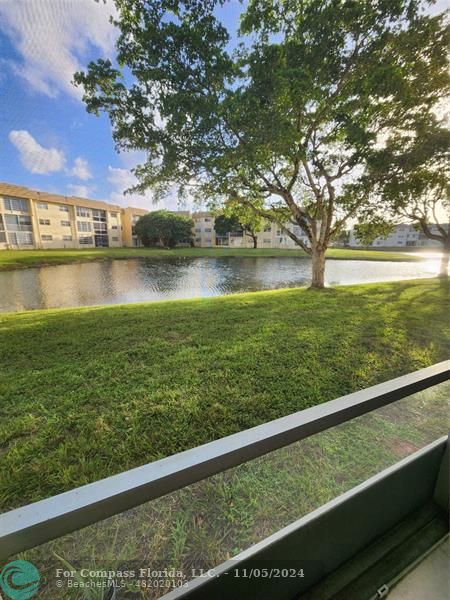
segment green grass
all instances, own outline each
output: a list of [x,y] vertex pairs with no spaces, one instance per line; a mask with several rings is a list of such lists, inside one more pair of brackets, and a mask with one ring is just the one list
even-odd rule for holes
[[447,281],[427,280],[342,287],[322,292],[295,289],[253,293],[208,299],[64,310],[37,311],[0,316],[0,363],[3,369],[0,384],[0,508],[5,509],[34,501],[290,413],[442,360],[447,357],[449,333]]
[[[448,398],[450,386],[442,383],[438,390],[428,390],[292,445],[124,513],[44,545],[21,556],[37,565],[46,583],[39,597],[52,600],[61,599],[61,589],[55,587],[55,568],[61,568],[61,562],[55,555],[66,558],[75,568],[116,570],[122,568],[145,568],[156,563],[160,569],[173,567],[189,573],[192,568],[211,568],[372,476],[442,435],[448,422]],[[64,589],[64,598],[80,600],[81,596],[72,590]],[[142,597],[149,600],[160,596],[149,589]],[[104,597],[100,594],[87,598],[100,600]]]
[[[345,287],[319,292],[308,290],[280,290],[208,299],[82,309],[42,311],[0,315],[0,359],[2,365],[0,431],[0,495],[3,510],[44,497],[379,382],[447,358],[449,333],[447,281],[427,280]],[[446,432],[448,425],[448,384],[436,387],[277,451],[20,555],[38,566],[44,581],[38,598],[61,599],[61,588],[56,588],[55,568],[66,566],[58,556],[78,569],[175,568],[189,573],[191,568],[210,568],[354,486]],[[72,600],[103,598],[101,590],[85,596],[79,591],[64,588],[63,596]],[[142,597],[149,600],[161,596],[156,590],[144,590]]]
[[[21,268],[52,265],[67,264],[74,262],[141,257],[159,258],[173,256],[201,257],[208,256],[214,257],[235,256],[259,256],[264,257],[297,256],[304,257],[308,256],[301,250],[269,249],[255,249],[201,248],[177,248],[173,250],[167,250],[155,248],[97,248],[99,249],[76,250],[0,250],[0,271]],[[421,257],[415,256],[393,251],[340,249],[331,248],[326,255],[329,259],[356,260],[419,261]]]

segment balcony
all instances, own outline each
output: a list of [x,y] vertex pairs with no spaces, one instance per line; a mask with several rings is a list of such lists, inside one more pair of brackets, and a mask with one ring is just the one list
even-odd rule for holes
[[[57,580],[67,584],[67,577],[56,578],[57,569],[76,572],[75,581],[82,581],[81,568],[100,573],[105,587],[101,597],[107,600],[133,597],[206,600],[210,598],[304,600],[390,598],[402,600],[410,597],[410,589],[421,590],[419,597],[438,599],[446,591],[445,540],[448,536],[448,438],[442,435],[417,449],[413,444],[396,448],[401,460],[390,464],[382,446],[388,441],[379,435],[379,419],[386,419],[391,428],[407,426],[401,418],[410,408],[413,415],[433,404],[435,395],[445,404],[449,395],[447,364],[442,363],[310,408],[181,453],[0,515],[0,557],[3,562],[23,557],[40,567],[42,578],[40,596],[47,598],[82,598],[80,589],[58,589]],[[236,529],[245,527],[244,505],[232,493],[223,506],[216,506],[204,490],[221,486],[226,496],[236,477],[242,494],[256,480],[262,495],[271,493],[265,483],[271,478],[271,490],[278,491],[267,504],[274,507],[264,528],[259,522],[256,542],[220,560],[221,555],[207,556],[209,540],[197,538],[183,547],[192,549],[186,562],[191,568],[182,586],[136,590],[131,580],[119,585],[119,572],[144,570],[138,581],[145,580],[149,572],[178,565],[177,540],[186,540],[185,515],[194,500],[205,503],[213,518],[220,519],[222,508],[230,512],[224,532],[235,542],[229,523]],[[307,458],[321,466],[325,450],[348,452],[350,470],[353,438],[364,435],[376,440],[360,464],[370,458],[373,464],[359,473],[350,473],[339,494],[311,510],[300,509],[308,486],[314,488],[315,481],[301,472]],[[144,543],[149,532],[163,538],[160,523],[187,490],[175,510],[175,520],[166,530],[173,538],[171,556],[157,556],[158,539],[149,558]],[[280,526],[294,512],[282,516],[276,495],[282,496],[289,485],[294,493],[290,496],[294,510],[304,514]],[[445,424],[434,414],[434,429],[445,431]],[[198,526],[203,516],[195,510],[191,516]],[[138,543],[130,547],[131,534]],[[177,576],[168,574],[165,579],[173,581]],[[374,461],[374,448],[380,451]],[[326,445],[322,436],[330,436]]]

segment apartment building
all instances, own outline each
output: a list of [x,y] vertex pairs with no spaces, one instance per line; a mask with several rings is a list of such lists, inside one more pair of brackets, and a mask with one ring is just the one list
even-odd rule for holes
[[123,208],[121,213],[122,229],[122,245],[126,247],[139,247],[143,245],[135,233],[134,228],[138,219],[149,212],[148,210],[138,208],[128,207],[124,209]]
[[[195,246],[204,247],[212,247],[217,246],[235,248],[253,248],[253,243],[252,238],[240,231],[221,236],[216,233],[214,227],[214,215],[209,212],[195,212],[191,215],[194,222],[194,242]],[[275,248],[298,249],[298,245],[282,230],[277,226],[268,222],[262,231],[257,233],[257,244],[259,248]],[[288,224],[288,229],[305,242],[307,242],[307,237],[298,225]]]
[[41,248],[45,249],[58,248],[76,248],[119,247],[123,246],[122,237],[121,207],[104,202],[75,197],[40,192],[12,184],[0,183],[0,249],[10,248],[14,249]]
[[[33,190],[26,187],[0,182],[0,249],[27,249],[40,248],[45,249],[72,248],[119,247],[138,247],[142,244],[133,231],[138,218],[150,212],[144,209],[129,207],[125,208],[105,202],[72,196],[65,196]],[[253,240],[241,232],[231,233],[225,236],[217,236],[214,227],[215,216],[209,211],[188,212],[180,210],[178,214],[192,217],[194,222],[193,233],[194,245],[198,247],[214,247],[218,246],[234,248],[253,247]],[[268,222],[263,231],[257,234],[259,248],[297,248],[295,242],[279,228]],[[298,236],[306,241],[306,237],[298,226],[290,224],[289,228]]]
[[[394,228],[390,234],[385,237],[378,237],[368,246],[373,247],[388,247],[392,248],[397,247],[441,247],[440,242],[432,240],[425,236],[421,230],[417,230],[412,224],[399,224]],[[357,247],[363,246],[356,236],[353,230],[350,233],[349,245]],[[433,224],[430,228],[433,233],[438,233],[437,227]],[[449,225],[441,225],[446,229]]]
[[209,212],[196,212],[191,215],[194,222],[194,227],[193,231],[194,237],[194,245],[198,247],[213,247],[217,245],[226,245],[221,243],[217,244],[216,241],[217,236],[214,227],[214,216]]

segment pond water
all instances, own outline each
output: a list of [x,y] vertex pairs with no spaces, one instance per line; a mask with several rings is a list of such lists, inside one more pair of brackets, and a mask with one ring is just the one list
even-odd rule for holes
[[[71,307],[213,296],[231,293],[307,285],[311,276],[311,263],[309,259],[294,257],[256,257],[192,258],[173,257],[155,259],[137,258],[24,269],[0,272],[0,312],[59,307]],[[440,259],[434,258],[423,262],[400,262],[341,260],[328,260],[326,267],[326,283],[332,285],[375,282],[436,276]]]

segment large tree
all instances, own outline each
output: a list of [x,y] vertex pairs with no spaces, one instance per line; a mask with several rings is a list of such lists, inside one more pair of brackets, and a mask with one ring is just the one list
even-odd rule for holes
[[[341,233],[347,221],[363,211],[369,194],[352,194],[348,184],[362,179],[379,131],[393,126],[406,128],[415,113],[428,111],[447,82],[445,23],[442,16],[430,17],[421,14],[421,6],[430,4],[432,0],[249,0],[241,19],[240,37],[242,44],[231,50],[234,40],[217,16],[217,0],[115,0],[118,15],[117,68],[108,59],[89,64],[87,72],[75,74],[75,82],[84,87],[84,99],[90,112],[106,111],[111,119],[114,138],[119,149],[144,151],[148,159],[134,170],[139,182],[134,191],[153,188],[157,198],[177,188],[181,196],[188,194],[217,203],[231,198],[278,226],[312,257],[312,287],[324,287],[325,253],[330,241]],[[307,243],[292,231],[289,222],[299,225],[309,239]]]
[[136,223],[134,230],[136,234],[145,246],[153,246],[158,245],[167,248],[173,248],[180,243],[191,243],[192,239],[192,229],[194,225],[193,220],[189,217],[165,210],[150,212],[140,217]]

